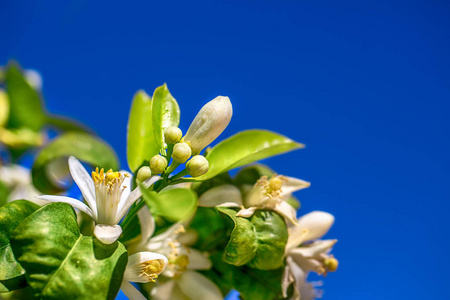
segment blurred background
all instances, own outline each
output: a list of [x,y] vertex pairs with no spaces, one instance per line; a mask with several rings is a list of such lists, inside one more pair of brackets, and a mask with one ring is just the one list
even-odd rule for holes
[[311,187],[296,194],[302,203],[301,214],[316,210],[328,211],[336,216],[336,224],[326,237],[340,240],[332,251],[341,263],[338,272],[330,274],[324,279],[324,299],[450,299],[450,293],[446,286],[450,242],[447,238],[450,183],[449,133],[450,91],[450,3],[446,1],[154,1],[136,3],[132,1],[0,1],[0,66],[15,58],[25,69],[37,69],[43,77],[43,91],[47,108],[55,113],[76,118],[88,125],[115,148],[126,169],[126,137],[128,113],[133,95],[140,88],[151,94],[156,87],[166,82],[181,108],[181,128],[185,131],[201,106],[218,95],[230,96],[234,109],[233,119],[221,139],[245,129],[264,128],[278,132],[307,145],[305,149],[264,161],[279,173],[311,181]]

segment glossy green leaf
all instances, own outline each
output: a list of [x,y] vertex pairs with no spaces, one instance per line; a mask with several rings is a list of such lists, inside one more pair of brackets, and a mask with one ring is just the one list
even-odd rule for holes
[[262,270],[270,270],[279,268],[283,263],[283,258],[288,236],[286,225],[282,217],[275,212],[271,211],[265,211],[257,210],[251,218],[251,222],[255,228],[257,243],[258,244],[255,256],[250,265],[255,268]]
[[4,182],[0,181],[0,207],[6,204],[7,202],[8,197],[11,191],[10,190],[10,189]]
[[206,157],[209,162],[209,171],[204,175],[192,179],[192,181],[204,181],[226,171],[260,160],[283,153],[304,147],[305,146],[281,135],[269,131],[259,130],[251,130],[238,133],[218,144],[209,151]]
[[0,90],[0,127],[4,127],[8,119],[9,115],[9,100],[7,94],[1,88]]
[[248,267],[248,266],[237,267],[226,263],[222,261],[219,253],[213,254],[210,258],[213,263],[213,270],[207,271],[206,275],[218,285],[225,294],[232,289],[239,291],[240,299],[247,300],[252,300],[256,299],[261,300],[267,300],[284,299],[281,294],[281,285],[283,270],[283,268],[267,271],[260,270]]
[[231,233],[230,239],[224,251],[223,258],[224,261],[232,265],[241,266],[252,260],[255,256],[258,246],[255,229],[251,222],[248,219],[236,216],[236,211],[228,208],[220,207],[218,210],[230,217],[234,224],[234,228]]
[[26,219],[14,230],[11,236],[11,243],[15,256],[26,271],[26,278],[36,297],[44,299],[114,299],[120,287],[127,261],[127,253],[125,248],[119,241],[109,245],[104,245],[94,238],[81,235],[77,224],[76,215],[70,205],[63,203],[51,203],[41,208]]
[[209,251],[215,248],[219,248],[223,249],[228,242],[227,229],[224,220],[221,213],[215,208],[209,207],[198,207],[194,217],[189,227],[195,230],[198,234],[198,239],[194,247],[203,251]]
[[27,217],[35,211],[40,208],[40,206],[29,201],[23,200],[17,200],[12,202],[11,202],[0,208],[0,292],[5,292],[24,287],[26,284],[25,275],[25,271],[15,258],[10,243],[10,237],[13,230]]
[[60,136],[44,147],[37,156],[32,168],[32,177],[34,186],[45,194],[53,194],[61,192],[65,189],[49,178],[47,170],[49,164],[59,159],[74,156],[78,159],[91,165],[100,168],[118,170],[119,166],[117,157],[113,149],[103,141],[97,137],[83,133],[70,132]]
[[164,139],[164,133],[167,128],[171,126],[178,126],[180,121],[180,110],[177,102],[170,93],[168,89],[166,84],[165,84],[155,89],[153,96],[152,112],[152,116],[154,135],[157,143],[160,148],[163,152],[166,147]]
[[43,125],[46,117],[44,112],[41,98],[38,92],[29,85],[25,79],[19,67],[15,64],[9,64],[7,68],[5,80],[6,82],[6,88],[10,105],[10,110],[7,128],[17,128],[26,127],[34,131],[39,131]]
[[144,162],[149,161],[151,157],[159,153],[159,148],[153,132],[152,117],[152,100],[143,90],[139,90],[134,96],[132,105],[130,111],[128,123],[127,148],[127,157],[129,168],[135,173]]
[[177,188],[166,190],[159,193],[153,192],[141,187],[144,200],[149,207],[152,213],[162,216],[168,220],[174,222],[182,220],[193,214],[197,206],[197,196],[191,189]]
[[46,125],[50,126],[62,131],[70,131],[83,132],[90,133],[91,131],[90,129],[83,124],[76,120],[68,118],[63,116],[55,115],[50,115],[46,117]]

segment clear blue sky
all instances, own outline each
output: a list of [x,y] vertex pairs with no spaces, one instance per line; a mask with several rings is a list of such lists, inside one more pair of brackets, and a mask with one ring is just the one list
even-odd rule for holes
[[448,225],[450,168],[449,148],[450,76],[450,3],[443,1],[181,1],[25,1],[0,1],[0,65],[14,57],[25,67],[40,70],[44,80],[44,93],[49,111],[78,118],[90,126],[116,149],[125,167],[126,124],[132,95],[140,88],[150,93],[165,81],[182,108],[181,127],[186,130],[199,108],[218,94],[231,97],[235,114],[223,137],[248,128],[265,128],[279,132],[308,145],[304,150],[267,160],[279,173],[312,181],[311,188],[296,194],[303,204],[301,213],[323,209],[336,215],[336,225],[327,236],[340,239],[333,252],[341,262],[339,271],[326,277],[324,299],[449,299],[448,281],[449,257]]

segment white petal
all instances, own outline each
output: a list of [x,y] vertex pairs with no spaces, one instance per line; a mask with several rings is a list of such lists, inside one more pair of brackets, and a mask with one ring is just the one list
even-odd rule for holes
[[318,257],[323,253],[328,253],[329,251],[334,245],[337,241],[336,239],[332,240],[320,240],[308,245],[308,246],[296,248],[291,250],[290,253],[293,253],[300,254],[305,257]]
[[132,174],[126,171],[122,170],[119,172],[125,176],[125,177],[122,185],[125,186],[125,187],[122,193],[120,202],[124,202],[131,192],[132,182]]
[[141,229],[141,240],[144,242],[149,240],[152,236],[155,230],[155,222],[153,217],[148,207],[144,206],[137,213]]
[[285,200],[290,197],[291,194],[296,191],[307,188],[310,186],[310,182],[305,181],[297,178],[284,176],[287,180],[287,181],[283,183],[281,190],[281,199]]
[[206,207],[224,206],[227,207],[238,207],[242,206],[242,199],[240,191],[238,188],[232,185],[221,185],[208,190],[199,197],[198,204],[199,206]]
[[163,232],[152,238],[151,237],[151,242],[157,244],[155,243],[161,242],[165,242],[170,239],[176,239],[177,237],[182,231],[180,231],[180,228],[184,227],[181,221],[178,222],[172,225]]
[[[120,221],[134,202],[138,200],[142,195],[141,191],[139,187],[137,187],[131,192],[125,200],[119,202],[116,218],[116,223],[120,222]],[[160,176],[153,176],[142,183],[147,188],[149,187],[161,178]]]
[[244,201],[244,205],[247,207],[255,206],[259,206],[263,205],[266,200],[268,199],[267,195],[264,194],[264,190],[262,186],[258,185],[255,184],[246,195]]
[[166,267],[168,263],[167,258],[163,255],[158,253],[148,252],[138,252],[128,257],[128,261],[124,275],[124,280],[134,282],[146,283],[151,281],[151,279],[143,274],[142,264],[145,263],[153,265],[155,272],[154,274],[147,274],[158,276]]
[[189,248],[188,255],[187,253],[189,260],[188,269],[195,270],[207,270],[211,268],[212,264],[210,260],[198,250],[191,248]]
[[97,212],[94,183],[91,177],[86,170],[78,160],[74,157],[70,155],[69,160],[69,167],[72,177],[76,183],[88,205],[92,210],[94,214],[96,219],[98,215]]
[[130,282],[123,280],[125,281],[122,281],[121,287],[120,287],[123,292],[128,298],[128,299],[135,300],[147,300],[147,298],[143,296],[141,292],[134,287]]
[[97,239],[104,244],[111,244],[115,242],[120,236],[122,233],[122,228],[118,225],[110,226],[112,225],[97,224],[94,229],[94,234]]
[[[320,211],[313,211],[313,212],[306,214],[298,219],[298,226],[293,226],[289,228],[289,237],[288,244],[294,247],[299,246],[302,242],[310,241],[321,238],[323,236],[327,233],[333,224],[335,219],[334,216],[328,213]],[[305,229],[307,230],[307,234],[304,234]]]
[[293,274],[295,284],[294,285],[294,289],[293,300],[300,300],[300,292],[304,283],[305,283],[306,277],[306,273],[289,257],[287,257],[286,261],[289,266],[292,276]]
[[219,289],[213,282],[203,275],[194,271],[190,271],[188,270],[183,273],[178,280],[177,284],[183,292],[185,294],[191,299],[202,300],[222,300],[223,297]]
[[196,155],[200,153],[202,149],[209,145],[213,141],[223,132],[231,120],[232,114],[232,107],[229,97],[218,96],[203,106],[191,124],[183,140],[188,143],[192,150],[192,155]]
[[79,210],[85,213],[91,217],[95,221],[96,221],[96,217],[94,215],[92,211],[87,205],[80,201],[76,199],[64,196],[43,195],[36,198],[52,202],[61,202],[70,204],[70,205]]
[[236,216],[248,218],[252,216],[256,210],[258,208],[254,207],[252,207],[245,209],[241,209],[236,215]]
[[287,298],[287,292],[288,288],[294,281],[294,277],[292,276],[292,272],[290,269],[289,264],[286,264],[283,274],[282,279],[281,285],[282,295],[285,298]]
[[175,300],[175,297],[173,297],[173,294],[175,286],[175,281],[173,280],[169,280],[163,284],[159,284],[152,289],[151,292],[151,299],[158,300]]
[[280,201],[282,202],[277,203],[274,209],[275,211],[281,215],[294,224],[297,224],[296,213],[296,212],[295,208],[294,208],[286,202],[284,201]]

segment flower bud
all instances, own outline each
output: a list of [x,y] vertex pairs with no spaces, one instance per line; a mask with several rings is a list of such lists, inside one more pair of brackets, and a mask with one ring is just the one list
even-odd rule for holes
[[167,159],[164,157],[160,155],[156,155],[152,157],[150,161],[150,165],[151,173],[154,175],[163,173],[168,164]]
[[140,168],[137,173],[137,178],[138,182],[143,182],[149,178],[151,177],[151,171],[150,167],[146,166],[144,166]]
[[166,128],[164,135],[166,144],[167,143],[170,144],[174,144],[180,141],[182,137],[182,132],[180,128],[173,126]]
[[324,262],[325,267],[326,267],[329,272],[333,272],[337,270],[339,263],[337,259],[333,257],[329,257],[331,258],[327,258]]
[[184,143],[178,143],[174,145],[173,150],[172,157],[174,160],[175,161],[179,163],[184,163],[190,158],[192,153],[191,149],[188,144],[183,142]]
[[203,106],[191,124],[184,138],[184,141],[189,144],[194,155],[198,154],[221,134],[230,122],[232,114],[232,106],[228,97],[219,96],[214,99]]
[[190,159],[186,165],[186,169],[187,169],[189,175],[193,177],[197,177],[203,175],[207,173],[209,169],[209,164],[207,160],[204,156],[200,155],[195,155]]

